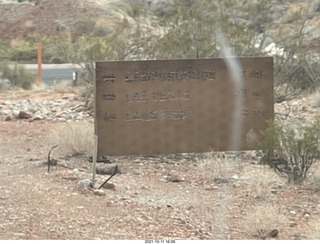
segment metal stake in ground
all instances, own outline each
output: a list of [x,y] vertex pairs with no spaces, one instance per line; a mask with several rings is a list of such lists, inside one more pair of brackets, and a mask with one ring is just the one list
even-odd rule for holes
[[60,145],[56,145],[54,146],[49,150],[48,157],[48,174],[50,171],[50,165],[57,165],[57,160],[53,159],[51,161],[50,156],[53,149],[59,146]]
[[97,154],[98,141],[98,137],[96,134],[95,137],[94,149],[93,156],[93,163],[92,167],[93,171],[92,182],[92,188],[94,188],[95,182],[96,170]]
[[115,174],[116,176],[116,174],[118,171],[118,166],[116,165],[112,174],[98,189],[99,189],[105,185]]

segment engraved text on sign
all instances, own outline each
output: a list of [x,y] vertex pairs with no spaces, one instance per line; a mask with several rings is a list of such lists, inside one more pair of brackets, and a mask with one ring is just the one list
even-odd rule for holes
[[[135,61],[101,62],[96,63],[96,76],[95,99],[96,103],[95,126],[99,140],[98,145],[98,155],[111,155],[157,154],[191,152],[204,152],[212,150],[242,150],[249,149],[245,142],[246,135],[251,129],[256,132],[265,129],[267,125],[266,120],[273,118],[273,58],[239,58],[242,70],[241,75],[243,86],[241,90],[235,90],[228,70],[223,59],[172,60],[150,61]],[[241,96],[243,103],[241,110],[244,128],[241,138],[240,148],[230,148],[231,132],[232,123],[238,123],[233,121],[234,103],[237,96]]]

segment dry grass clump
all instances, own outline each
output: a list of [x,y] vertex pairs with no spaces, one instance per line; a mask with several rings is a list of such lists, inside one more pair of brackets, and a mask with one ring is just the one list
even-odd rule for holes
[[268,198],[272,193],[272,189],[276,190],[277,188],[282,186],[284,184],[283,179],[274,172],[269,168],[265,166],[255,166],[255,168],[253,169],[246,170],[241,178],[247,186],[247,189],[251,192],[249,193],[253,194],[255,198],[264,199]]
[[65,80],[61,82],[60,82],[56,84],[55,82],[53,85],[53,91],[58,93],[62,93],[70,91],[71,87],[70,85],[70,81]]
[[72,156],[83,155],[92,155],[93,151],[94,141],[94,128],[93,124],[87,121],[84,120],[80,121],[74,121],[66,123],[61,125],[58,130],[53,131],[51,137],[50,135],[52,145],[58,144],[59,146],[55,152],[55,154],[59,154],[59,156],[72,155]]
[[277,207],[269,203],[267,203],[260,206],[253,206],[246,214],[246,223],[243,224],[247,230],[253,237],[261,239],[274,238],[278,236],[281,232],[287,221],[287,219],[280,207]]
[[213,180],[226,179],[231,176],[231,174],[235,169],[237,166],[236,162],[233,160],[225,157],[223,154],[214,152],[208,152],[210,153],[206,153],[205,157],[197,160],[197,164],[203,173],[204,176],[209,178]]

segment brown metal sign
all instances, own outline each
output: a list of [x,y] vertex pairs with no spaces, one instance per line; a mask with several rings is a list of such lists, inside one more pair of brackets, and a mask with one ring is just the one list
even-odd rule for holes
[[[100,62],[96,62],[95,111],[95,127],[98,138],[98,155],[117,156],[115,155],[158,154],[193,152],[200,152],[230,150],[244,150],[249,149],[246,143],[246,135],[251,129],[256,132],[266,128],[266,120],[274,117],[273,94],[273,58],[239,58],[242,84],[241,88],[234,86],[231,73],[223,59],[169,60]],[[236,107],[241,117],[241,131],[240,140],[237,148],[232,148],[233,125],[238,122],[234,115]],[[237,98],[241,98],[242,106],[236,106]]]

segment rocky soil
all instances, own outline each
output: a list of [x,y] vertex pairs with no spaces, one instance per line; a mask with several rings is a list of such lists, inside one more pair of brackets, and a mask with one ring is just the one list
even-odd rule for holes
[[[88,155],[56,157],[59,148],[52,150],[52,158],[58,160],[57,165],[52,165],[48,174],[47,157],[50,147],[50,133],[61,129],[65,123],[57,118],[74,119],[80,121],[93,119],[86,113],[78,91],[70,91],[63,93],[11,93],[5,92],[0,93],[1,118],[0,127],[0,239],[152,239],[278,239],[320,239],[320,179],[317,171],[304,186],[288,185],[285,179],[279,177],[271,170],[258,164],[258,159],[254,152],[225,152],[206,154],[161,155],[150,157],[137,156],[125,157],[111,157],[98,164],[98,172],[94,189],[85,187],[86,182],[90,184],[92,177],[92,164]],[[306,124],[319,110],[314,97],[306,97],[290,102],[291,113],[286,122],[299,121]],[[97,189],[109,176],[100,172],[110,173],[116,164],[121,172],[115,175],[108,183],[105,188]],[[287,104],[276,104],[277,117],[287,115]],[[32,116],[25,119],[15,117],[16,112],[21,110]],[[31,107],[41,109],[42,119],[36,120],[36,112],[31,111]],[[67,116],[74,113],[83,114],[75,119]],[[65,117],[59,117],[63,111],[67,111]],[[9,115],[12,119],[6,120]]]
[[[62,93],[53,100],[51,99],[50,94],[33,99],[28,97],[28,98],[21,100],[17,100],[13,97],[8,96],[2,100],[0,100],[0,118],[6,120],[4,121],[9,121],[17,119],[28,119],[29,121],[40,120],[44,120],[56,122],[65,122],[71,120],[81,120],[89,117],[92,113],[93,105],[89,105],[80,98],[74,96],[74,94],[66,94]],[[11,93],[12,96],[15,93]]]

